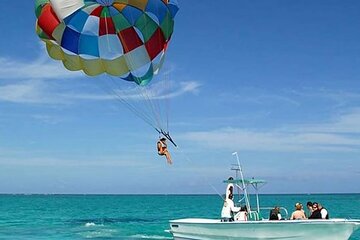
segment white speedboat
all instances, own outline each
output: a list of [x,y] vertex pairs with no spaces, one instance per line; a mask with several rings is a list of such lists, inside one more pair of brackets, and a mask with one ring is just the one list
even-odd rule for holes
[[[170,220],[170,232],[173,236],[174,240],[187,240],[191,239],[196,240],[253,240],[257,239],[305,240],[313,239],[318,240],[344,240],[349,239],[353,232],[360,228],[360,220],[340,219],[296,220],[287,220],[288,214],[286,208],[281,208],[286,216],[280,220],[270,220],[261,216],[261,210],[269,210],[273,208],[260,208],[258,192],[259,187],[263,185],[266,181],[253,179],[244,179],[238,157],[238,168],[232,169],[237,171],[236,178],[232,180],[224,180],[228,185],[227,190],[230,184],[240,190],[244,195],[243,199],[248,210],[246,219],[239,220],[236,214],[233,222],[223,222],[219,219],[190,218],[174,220]],[[246,189],[251,186],[255,189],[256,197],[256,208],[253,210],[250,205],[249,196]],[[238,173],[240,173],[241,178],[238,177]]]
[[355,230],[360,229],[360,221],[341,219],[319,220],[283,220],[277,221],[257,220],[226,222],[222,222],[218,219],[199,219],[194,218],[190,219],[182,219],[170,221],[171,232],[175,240],[186,240],[190,239],[197,240],[241,240],[269,239],[294,240],[307,240],[311,239],[322,240],[344,240],[349,238]]

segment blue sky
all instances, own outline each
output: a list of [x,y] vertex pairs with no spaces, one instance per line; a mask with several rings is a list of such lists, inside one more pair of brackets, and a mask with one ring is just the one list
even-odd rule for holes
[[[175,20],[175,30],[164,67],[158,78],[166,72],[171,84],[170,115],[170,131],[180,148],[170,147],[174,162],[173,166],[167,166],[165,160],[157,155],[155,147],[158,135],[152,128],[100,88],[104,77],[88,78],[81,73],[66,71],[61,63],[49,58],[43,45],[35,34],[34,2],[30,1],[8,1],[6,9],[0,16],[1,41],[0,48],[0,193],[214,193],[223,191],[222,180],[231,175],[230,164],[236,162],[232,152],[238,151],[246,176],[265,179],[270,182],[262,189],[266,193],[293,193],[360,192],[360,115],[360,2],[356,0],[303,0],[299,1],[277,0],[233,0],[223,1],[203,0],[197,1],[179,0],[180,10]],[[156,87],[156,78],[152,81]]]

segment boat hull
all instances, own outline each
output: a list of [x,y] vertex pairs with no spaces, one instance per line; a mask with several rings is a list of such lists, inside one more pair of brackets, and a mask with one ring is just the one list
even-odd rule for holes
[[222,239],[233,240],[278,239],[285,240],[306,240],[310,239],[325,240],[344,240],[349,239],[353,232],[360,228],[360,221],[352,221],[343,219],[323,220],[302,220],[270,221],[258,221],[236,222],[220,222],[219,220],[203,219],[182,219],[170,221],[171,232],[175,240],[187,240],[191,239],[196,240],[218,240]]

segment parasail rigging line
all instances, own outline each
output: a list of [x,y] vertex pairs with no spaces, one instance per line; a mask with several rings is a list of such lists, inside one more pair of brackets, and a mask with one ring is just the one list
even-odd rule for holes
[[[204,175],[202,170],[199,175],[205,180],[205,181],[214,191],[224,202],[225,200],[225,199],[221,193],[216,189],[209,179],[205,174]],[[194,165],[194,163],[185,151],[184,151],[180,148],[178,147],[176,148],[179,153],[183,154],[184,157],[186,161],[192,165]]]
[[174,141],[170,135],[169,131],[165,132],[164,130],[160,129],[156,129],[158,128],[154,129],[161,135],[162,135],[170,141],[176,148],[178,147],[176,143]]
[[[108,83],[107,82],[107,87],[103,86],[99,81],[94,81],[99,84],[97,85],[111,95],[114,96],[114,99],[120,102],[138,117],[144,121],[146,123],[152,127],[152,128],[157,129],[157,125],[153,124],[154,121],[151,116],[144,111],[140,111],[140,110],[136,108],[135,104],[131,104],[130,102],[126,100],[127,99],[120,94],[122,93],[120,93],[114,89],[114,86]],[[107,75],[106,74],[107,78],[108,78],[112,80],[113,84],[116,84],[113,78]]]
[[[154,96],[154,91],[151,91],[146,88],[142,86],[140,86],[140,83],[136,81],[136,77],[135,76],[135,80],[137,84],[136,88],[137,88],[143,99],[145,99],[145,105],[146,103],[148,109],[150,110],[151,114],[147,115],[150,120],[153,123],[151,124],[155,129],[156,131],[162,134],[171,142],[176,146],[175,142],[174,142],[169,134],[169,129],[168,131],[169,123],[168,104],[166,104],[167,108],[165,108],[166,112],[165,114],[166,118],[165,124],[162,120],[163,118],[161,109],[160,104],[156,99],[161,99],[158,97]],[[130,64],[130,66],[135,66],[135,62],[132,55],[128,55],[128,60]],[[161,82],[168,82],[168,77],[166,74],[166,78]],[[121,99],[125,102],[127,102],[126,99]],[[125,43],[124,48],[128,48]],[[145,26],[145,31],[149,31],[148,30]],[[168,101],[167,97],[164,99]],[[132,105],[130,104],[128,103],[128,105]],[[132,109],[136,109],[135,107]],[[147,25],[148,23],[144,24]],[[146,21],[148,21],[147,18]],[[133,18],[132,14],[131,15]],[[165,83],[164,84],[166,87]]]

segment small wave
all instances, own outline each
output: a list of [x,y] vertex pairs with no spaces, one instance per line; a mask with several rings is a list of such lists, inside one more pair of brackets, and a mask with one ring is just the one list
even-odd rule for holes
[[70,222],[77,224],[79,223],[84,224],[89,223],[93,223],[97,225],[99,224],[116,223],[153,223],[157,221],[157,219],[149,219],[139,218],[126,217],[122,218],[99,218],[81,219],[75,219]]
[[79,235],[83,238],[87,239],[92,238],[107,238],[111,239],[115,236],[117,235],[117,231],[113,229],[95,229],[97,230],[92,229],[88,229],[88,230],[84,232],[80,232]]
[[142,235],[139,234],[131,236],[131,238],[142,239],[174,239],[171,237],[169,237],[157,235]]
[[92,222],[87,222],[85,225],[85,227],[89,227],[96,226],[96,224]]

